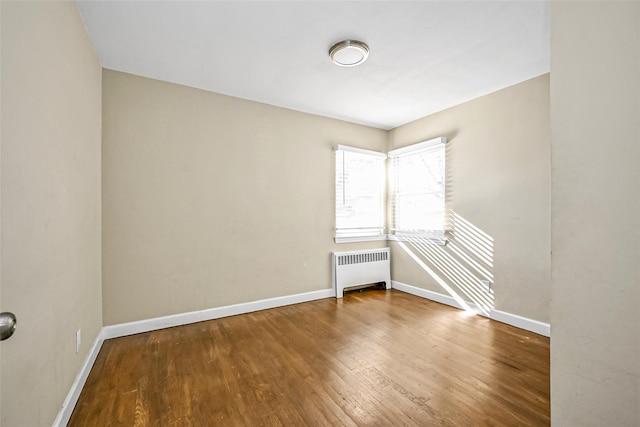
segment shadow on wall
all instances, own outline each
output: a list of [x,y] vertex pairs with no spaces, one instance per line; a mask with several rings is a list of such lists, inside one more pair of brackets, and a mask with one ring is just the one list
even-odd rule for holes
[[494,307],[493,274],[493,238],[489,235],[453,211],[449,211],[450,229],[447,243],[444,247],[425,238],[408,238],[403,242],[398,242],[399,246],[424,270],[466,311],[471,314],[480,314],[488,316]]

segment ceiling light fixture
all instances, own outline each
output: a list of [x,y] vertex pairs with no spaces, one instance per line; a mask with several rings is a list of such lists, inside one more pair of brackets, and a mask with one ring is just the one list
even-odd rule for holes
[[338,66],[349,67],[360,65],[365,62],[369,54],[369,49],[367,45],[361,41],[351,40],[344,40],[332,46],[329,51],[329,55],[332,62]]

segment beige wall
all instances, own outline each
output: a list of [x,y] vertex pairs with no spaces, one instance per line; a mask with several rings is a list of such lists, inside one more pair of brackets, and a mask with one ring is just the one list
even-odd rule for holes
[[[383,151],[441,135],[449,136],[450,208],[492,237],[495,308],[548,323],[549,285],[549,79],[546,75],[404,126],[391,133],[224,96],[112,71],[104,70],[103,192],[104,320],[106,325],[328,288],[330,284],[329,251],[373,246],[369,244],[333,245],[334,187],[333,144],[344,143]],[[442,288],[400,250],[394,250],[393,280],[445,293]]]
[[[3,2],[1,6],[2,60],[1,85],[2,96],[1,207],[1,261],[2,311],[13,311],[18,317],[18,327],[14,337],[0,344],[2,363],[0,374],[2,385],[1,406],[3,426],[42,426],[51,425],[101,327],[101,248],[100,151],[101,129],[101,69],[85,31],[74,2]],[[83,342],[78,355],[75,348],[75,332],[82,329]]]
[[640,310],[640,132],[640,7],[638,2],[552,2],[551,106],[553,135],[552,144],[552,301],[551,376],[552,424],[560,426],[640,426]]
[[387,132],[374,129],[113,71],[105,70],[103,74],[103,271],[104,325],[112,324],[330,288],[330,251],[380,246],[386,243],[343,245],[334,245],[334,144],[346,144],[384,151]]
[[[468,233],[453,235],[447,247],[430,248],[426,255],[421,254],[417,245],[407,245],[409,250],[418,256],[464,300],[485,304],[498,310],[549,323],[550,273],[550,157],[549,78],[547,74],[402,126],[390,132],[390,149],[397,148],[440,136],[447,136],[447,205],[448,211],[472,225]],[[447,295],[451,294],[422,268],[395,242],[393,248],[392,278],[397,281]],[[493,276],[493,300],[480,290],[478,283],[483,277],[463,256],[455,253],[454,248],[460,249]],[[485,251],[463,245],[467,241],[480,241]]]

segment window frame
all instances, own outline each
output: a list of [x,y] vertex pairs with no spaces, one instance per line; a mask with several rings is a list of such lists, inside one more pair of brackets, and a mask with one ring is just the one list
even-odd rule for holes
[[[446,144],[447,140],[444,136],[432,139],[389,151],[388,156],[391,161],[389,177],[390,184],[389,189],[389,208],[391,221],[388,241],[411,241],[416,239],[425,240],[439,244],[446,244]],[[432,153],[440,157],[442,162],[440,180],[436,190],[427,192],[415,193],[416,197],[422,196],[435,195],[440,197],[442,201],[440,208],[441,212],[440,225],[438,229],[420,228],[412,229],[400,228],[398,224],[398,213],[400,209],[399,197],[406,198],[407,194],[398,190],[400,159]]]
[[[385,153],[343,145],[334,145],[336,174],[335,177],[335,210],[334,214],[335,224],[335,230],[334,239],[336,243],[387,240],[386,229],[386,195],[387,191],[386,184],[386,164],[387,154]],[[380,159],[381,176],[379,178],[379,189],[377,197],[379,197],[379,207],[380,221],[376,226],[358,227],[340,227],[340,215],[339,211],[340,207],[338,200],[340,190],[339,185],[340,179],[342,182],[342,188],[343,195],[345,190],[345,180],[346,172],[338,170],[338,156],[341,152],[343,156],[343,167],[344,163],[345,155],[369,157],[371,159]],[[353,174],[354,170],[349,173]]]

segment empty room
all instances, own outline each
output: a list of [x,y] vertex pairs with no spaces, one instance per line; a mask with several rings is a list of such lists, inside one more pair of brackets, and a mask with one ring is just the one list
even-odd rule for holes
[[405,426],[640,426],[640,1],[157,1],[0,1],[0,426]]

